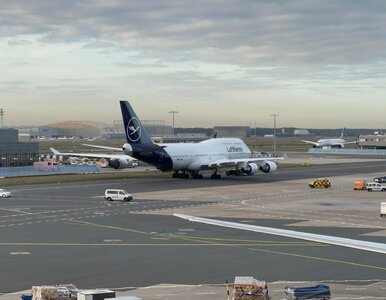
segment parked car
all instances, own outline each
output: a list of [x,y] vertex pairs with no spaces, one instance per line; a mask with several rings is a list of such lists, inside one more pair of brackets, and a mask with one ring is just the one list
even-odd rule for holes
[[8,198],[11,197],[11,193],[10,192],[5,190],[6,189],[0,189],[0,197],[4,198]]
[[367,184],[367,188],[366,186],[367,191],[386,191],[386,186],[376,182],[370,182],[368,183]]
[[105,199],[111,201],[118,200],[129,201],[133,199],[133,196],[124,190],[114,189],[109,189],[105,190]]
[[386,183],[386,176],[382,176],[380,177],[376,177],[372,180],[375,182],[380,183]]

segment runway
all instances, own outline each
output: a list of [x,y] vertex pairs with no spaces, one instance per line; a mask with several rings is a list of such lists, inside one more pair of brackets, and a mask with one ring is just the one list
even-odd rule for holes
[[[347,188],[345,174],[374,174],[386,169],[385,162],[286,169],[273,174],[261,174],[255,177],[225,178],[221,180],[192,180],[165,178],[151,178],[24,186],[11,187],[14,198],[0,200],[0,264],[2,268],[0,275],[0,294],[29,289],[33,285],[46,284],[73,283],[82,288],[108,287],[113,288],[150,286],[161,283],[186,284],[214,284],[233,279],[237,275],[250,275],[267,281],[378,280],[386,280],[386,267],[384,255],[296,240],[187,222],[171,216],[173,212],[188,212],[203,215],[217,215],[220,219],[272,227],[285,228],[300,226],[301,231],[381,242],[386,242],[385,235],[372,233],[386,230],[384,220],[372,217],[377,207],[374,202],[383,199],[383,193],[351,194],[351,188]],[[134,202],[107,202],[102,199],[105,188],[123,188],[134,194]],[[315,176],[335,176],[333,190],[309,190],[303,182]]]

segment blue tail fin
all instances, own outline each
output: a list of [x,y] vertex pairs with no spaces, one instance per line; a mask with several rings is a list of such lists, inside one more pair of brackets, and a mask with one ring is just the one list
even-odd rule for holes
[[153,143],[148,133],[140,121],[132,108],[128,102],[128,101],[121,100],[120,103],[126,138],[129,144],[153,144]]

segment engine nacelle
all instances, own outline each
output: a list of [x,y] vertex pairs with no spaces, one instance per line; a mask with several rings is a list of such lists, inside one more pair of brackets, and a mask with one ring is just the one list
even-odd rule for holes
[[341,149],[345,147],[344,146],[343,144],[334,144],[336,145],[332,145],[331,148]]
[[125,154],[129,156],[132,156],[133,152],[132,146],[129,144],[127,143],[123,145],[122,149]]
[[243,172],[244,173],[248,175],[252,175],[256,173],[259,169],[258,165],[254,163],[249,163],[251,164],[247,164],[242,170]]
[[109,167],[116,169],[123,169],[128,167],[129,166],[129,162],[125,159],[119,158],[111,158],[108,163]]
[[277,164],[275,162],[271,161],[263,161],[265,162],[261,165],[260,166],[260,170],[265,173],[273,172],[277,170]]

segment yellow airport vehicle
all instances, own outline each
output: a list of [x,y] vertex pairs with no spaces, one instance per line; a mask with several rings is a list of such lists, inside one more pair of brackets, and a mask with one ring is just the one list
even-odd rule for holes
[[327,188],[331,187],[331,181],[327,178],[318,178],[308,183],[309,187],[314,188]]

